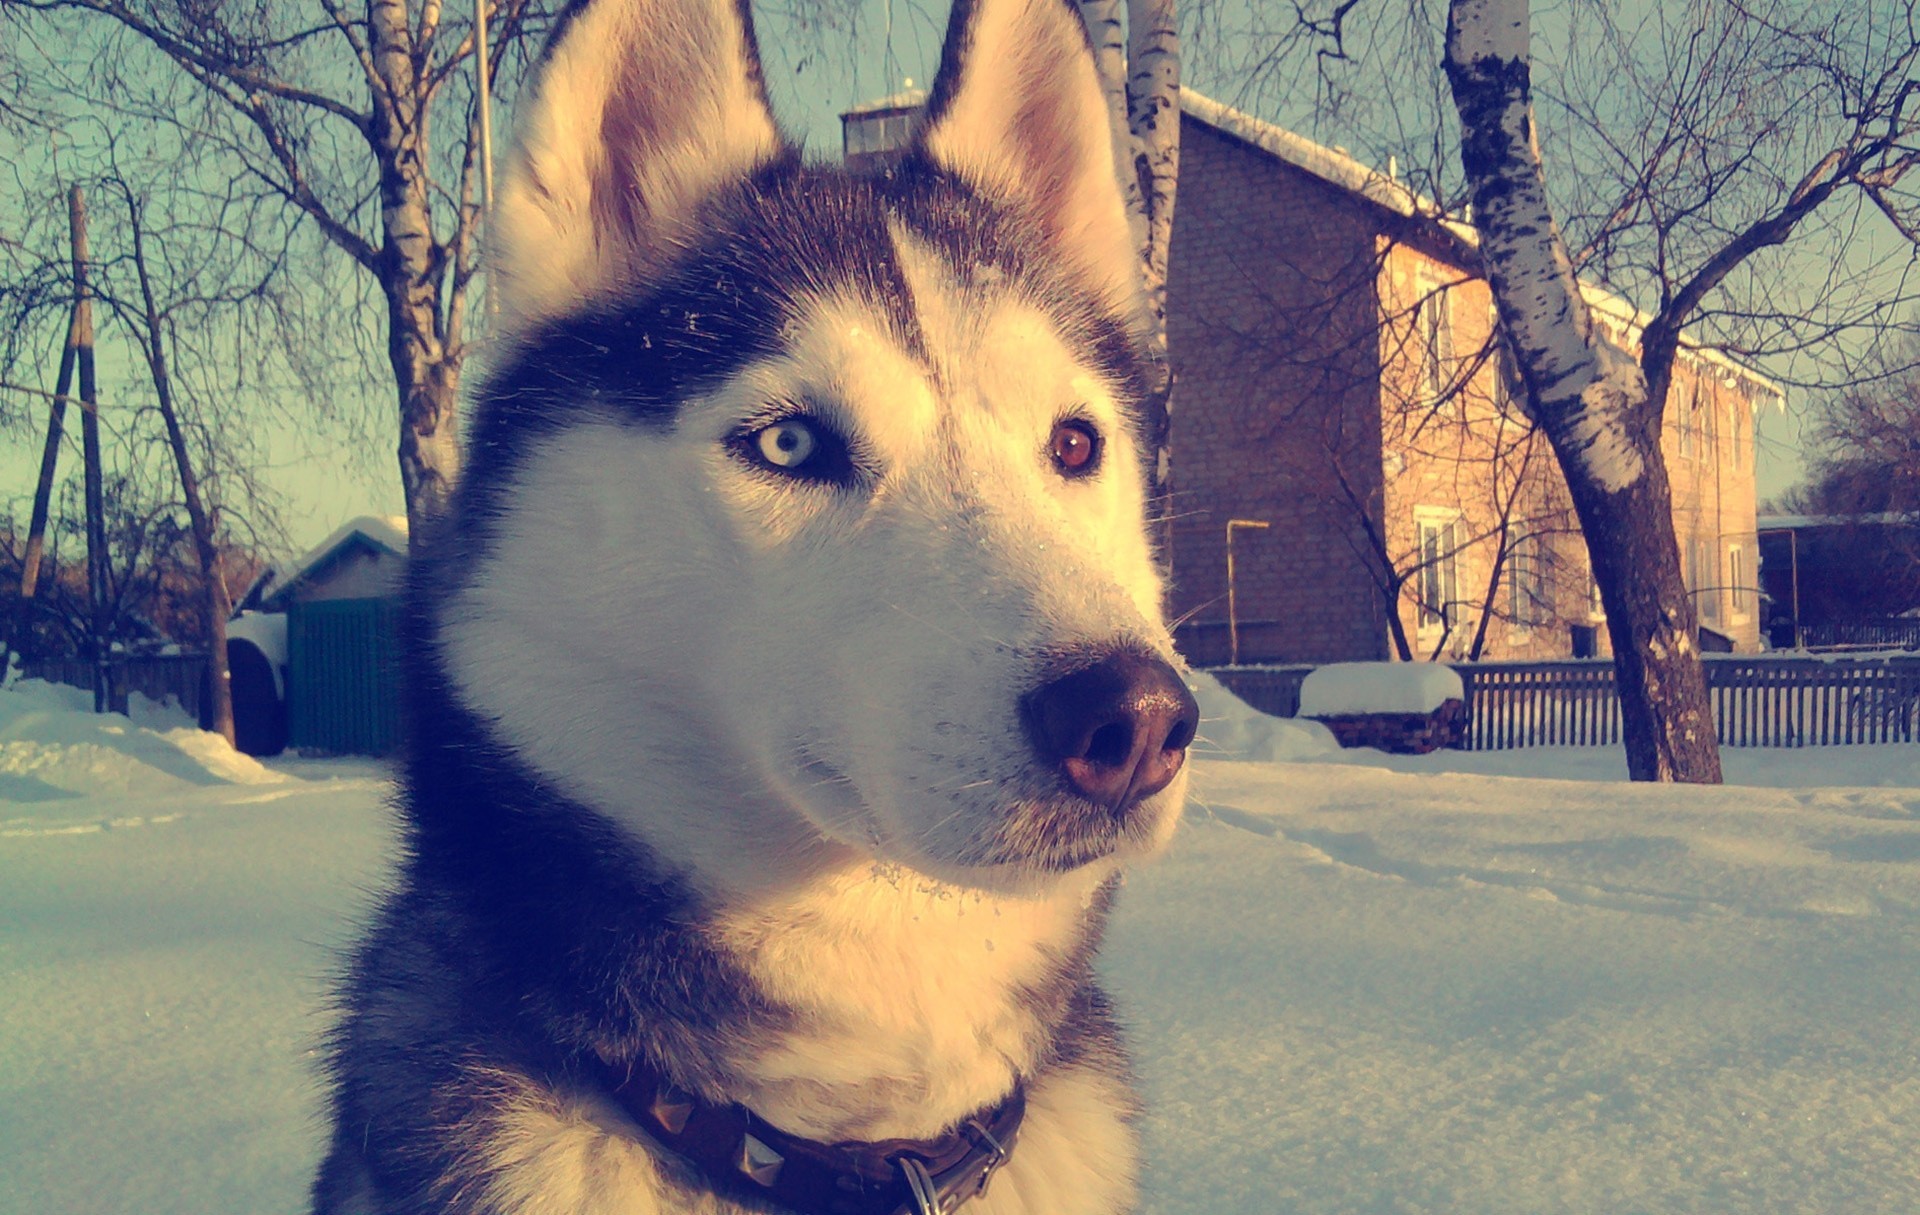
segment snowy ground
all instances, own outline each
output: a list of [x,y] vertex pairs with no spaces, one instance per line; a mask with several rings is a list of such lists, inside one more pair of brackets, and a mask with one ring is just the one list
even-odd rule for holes
[[[1195,808],[1172,854],[1130,879],[1103,964],[1130,1023],[1149,1105],[1147,1211],[1168,1215],[1302,1213],[1760,1212],[1912,1215],[1920,1202],[1920,746],[1728,753],[1731,786],[1714,790],[1626,786],[1618,756],[1592,751],[1530,751],[1408,760],[1327,751],[1317,734],[1232,712],[1209,693],[1207,736],[1266,762],[1198,761]],[[320,1142],[310,1055],[329,958],[382,878],[385,776],[372,764],[295,762],[264,767],[209,746],[203,736],[79,715],[73,696],[31,685],[0,694],[0,1212],[244,1213],[297,1210]]]

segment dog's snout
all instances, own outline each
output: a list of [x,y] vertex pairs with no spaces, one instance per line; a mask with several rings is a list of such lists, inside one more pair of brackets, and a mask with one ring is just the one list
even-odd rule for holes
[[1022,709],[1032,743],[1044,762],[1057,766],[1069,785],[1085,798],[1118,811],[1165,788],[1178,773],[1197,728],[1199,712],[1195,700],[1172,667],[1158,658],[1125,651],[1110,654],[1055,678],[1022,697]]

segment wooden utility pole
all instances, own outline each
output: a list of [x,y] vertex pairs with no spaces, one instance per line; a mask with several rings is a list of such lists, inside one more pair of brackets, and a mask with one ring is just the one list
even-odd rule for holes
[[70,312],[70,325],[58,370],[55,389],[50,402],[48,429],[31,511],[29,529],[23,557],[19,597],[10,648],[16,654],[24,653],[23,642],[32,631],[33,601],[36,596],[59,454],[64,434],[65,414],[76,363],[79,316],[76,308]]
[[72,342],[76,353],[81,404],[89,595],[89,644],[93,666],[94,711],[101,714],[109,710],[109,653],[107,635],[108,562],[105,543],[104,492],[95,374],[94,341],[87,272],[88,250],[85,198],[80,186],[69,191],[70,229],[75,300]]

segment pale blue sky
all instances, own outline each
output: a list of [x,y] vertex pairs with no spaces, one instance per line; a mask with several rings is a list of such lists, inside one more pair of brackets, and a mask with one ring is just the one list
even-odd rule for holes
[[[758,21],[767,76],[782,122],[817,157],[837,157],[840,143],[838,113],[853,103],[900,88],[909,80],[924,85],[937,62],[946,11],[896,0],[856,0],[838,25],[822,38],[797,36],[776,13],[764,13]],[[400,513],[402,509],[385,388],[379,390],[379,417],[366,435],[289,422],[270,423],[265,429],[266,478],[290,499],[285,526],[295,547],[327,535],[341,520],[359,513]],[[1762,499],[1791,485],[1801,474],[1797,414],[1761,418],[1758,469]],[[1307,106],[1247,101],[1234,80],[1224,78],[1191,50],[1184,70],[1189,83],[1226,101],[1244,104],[1283,124],[1305,125]],[[0,447],[0,477],[24,494],[38,461],[38,442]],[[109,401],[130,371],[122,354],[102,349],[102,393]],[[1322,126],[1308,132],[1329,143],[1348,143],[1359,152],[1366,140]],[[796,7],[819,10],[812,0],[797,0]],[[825,54],[816,49],[823,40],[830,48]]]

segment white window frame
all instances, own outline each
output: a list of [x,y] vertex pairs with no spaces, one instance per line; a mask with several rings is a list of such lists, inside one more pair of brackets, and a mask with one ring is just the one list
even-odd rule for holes
[[1749,576],[1747,571],[1745,550],[1742,544],[1735,543],[1728,545],[1726,558],[1730,591],[1730,619],[1735,622],[1745,622],[1751,618],[1752,608],[1752,589],[1749,585]]
[[1703,623],[1720,624],[1720,577],[1715,565],[1716,547],[1703,539],[1695,538],[1687,541],[1685,581],[1699,620]]
[[[1437,408],[1455,386],[1453,382],[1456,373],[1454,331],[1451,304],[1451,289],[1433,270],[1423,270],[1415,276],[1416,301],[1413,318],[1418,360],[1418,398],[1424,408]],[[1464,394],[1455,394],[1455,412],[1464,415]]]
[[1697,377],[1683,403],[1683,407],[1677,420],[1678,432],[1677,452],[1682,460],[1694,460],[1696,445],[1695,419],[1699,403],[1700,390]]
[[[1459,562],[1462,545],[1460,534],[1461,512],[1455,509],[1436,507],[1416,507],[1415,512],[1416,570],[1416,635],[1422,638],[1436,638],[1446,627],[1449,615],[1457,616],[1459,604]],[[1429,551],[1446,554],[1429,558]],[[1428,542],[1430,534],[1434,542],[1431,551]],[[1439,610],[1432,607],[1437,601]]]
[[1505,585],[1508,620],[1515,634],[1527,634],[1532,628],[1550,623],[1553,615],[1546,569],[1546,557],[1538,534],[1524,533],[1512,542],[1508,552]]

